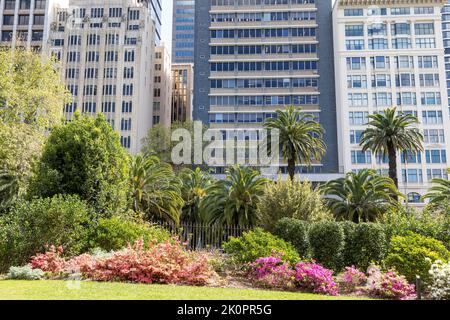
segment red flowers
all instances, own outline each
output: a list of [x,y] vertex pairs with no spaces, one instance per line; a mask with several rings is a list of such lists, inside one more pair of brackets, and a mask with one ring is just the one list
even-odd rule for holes
[[62,272],[71,273],[80,273],[86,278],[98,281],[126,281],[140,283],[178,284],[197,285],[206,285],[213,274],[205,255],[187,251],[183,245],[176,239],[159,244],[152,243],[145,247],[142,241],[136,241],[134,245],[125,250],[114,253],[110,256],[96,258],[87,254],[79,256],[67,261],[60,257],[61,252],[57,251],[53,247],[49,252],[33,257],[32,264],[33,268],[39,268],[47,272],[58,273]]

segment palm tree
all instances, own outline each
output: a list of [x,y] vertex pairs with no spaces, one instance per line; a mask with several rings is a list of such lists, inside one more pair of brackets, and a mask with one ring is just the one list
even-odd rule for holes
[[203,218],[210,223],[216,223],[226,225],[255,226],[259,220],[257,210],[257,205],[264,193],[265,187],[268,180],[260,176],[259,172],[245,167],[235,166],[227,169],[227,177],[223,180],[217,181],[208,188],[206,192],[206,196],[201,203],[200,207]]
[[360,144],[363,148],[363,152],[370,150],[375,154],[380,154],[389,158],[389,177],[393,180],[396,187],[398,188],[397,166],[397,152],[418,152],[423,150],[423,135],[416,126],[419,122],[416,116],[408,114],[397,114],[396,108],[385,109],[383,114],[378,114],[370,115],[369,127],[365,130],[361,138]]
[[197,222],[201,221],[200,212],[200,204],[202,200],[206,195],[206,190],[209,188],[213,181],[210,175],[199,168],[194,169],[196,170],[185,169],[180,172],[180,176],[182,183],[181,190],[181,194],[184,201],[184,206],[182,210],[182,221]]
[[[435,184],[423,197],[424,200],[428,199],[430,205],[436,208],[442,208],[446,212],[450,212],[450,181],[446,179],[437,178],[432,180],[432,183]],[[450,169],[449,172],[450,174]]]
[[171,222],[179,223],[181,210],[184,202],[181,196],[181,183],[174,173],[170,165],[162,162],[156,157],[138,155],[132,159],[130,184],[132,195],[132,208],[135,212],[143,214],[148,220],[155,216]]
[[348,173],[346,177],[331,181],[323,186],[322,190],[326,197],[326,203],[337,218],[356,222],[367,221],[374,221],[380,215],[386,212],[389,207],[397,202],[395,198],[400,195],[392,180],[388,177],[377,175],[375,171],[366,169],[356,173]]
[[278,130],[280,139],[281,150],[283,158],[288,162],[288,172],[291,180],[294,180],[296,163],[303,163],[310,166],[312,162],[312,159],[320,161],[326,151],[326,146],[323,140],[324,130],[320,124],[310,119],[315,119],[312,115],[303,113],[298,109],[292,106],[284,110],[277,110],[277,118],[270,118],[265,123],[265,128],[272,130]]
[[18,176],[7,170],[0,170],[0,210],[3,208],[7,208],[14,200],[18,196],[19,192],[19,181]]

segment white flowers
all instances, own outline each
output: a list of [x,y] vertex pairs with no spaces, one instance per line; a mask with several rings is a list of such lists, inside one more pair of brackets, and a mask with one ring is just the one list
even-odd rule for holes
[[430,289],[430,295],[432,299],[439,300],[445,300],[450,299],[450,262],[446,263],[438,260],[433,263],[429,272],[432,278],[432,281]]

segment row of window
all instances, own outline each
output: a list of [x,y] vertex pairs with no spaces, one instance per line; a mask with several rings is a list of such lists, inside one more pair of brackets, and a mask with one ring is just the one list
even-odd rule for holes
[[276,45],[259,45],[219,46],[211,46],[210,51],[211,55],[233,55],[237,54],[241,55],[266,54],[288,54],[311,53],[317,53],[317,44],[284,44],[278,44]]
[[[395,87],[413,87],[416,85],[415,76],[414,74],[404,73],[395,75]],[[378,88],[382,87],[389,88],[392,86],[390,74],[377,74],[371,76],[371,88]],[[347,78],[347,88],[367,88],[368,86],[367,75],[348,75]],[[419,82],[421,87],[438,87],[440,84],[439,78],[439,74],[433,74],[419,74]]]
[[[86,68],[84,74],[84,79],[98,79],[99,69],[97,68]],[[80,69],[76,68],[67,68],[65,78],[68,79],[78,79],[79,75]],[[117,78],[117,68],[105,68],[104,70],[103,77],[104,79]],[[123,79],[134,79],[134,67],[124,67],[123,72]]]
[[[97,96],[98,92],[98,88],[97,85],[84,85],[83,88],[83,96]],[[114,85],[104,85],[102,91],[103,95],[107,96],[108,95],[115,95],[116,93],[116,86]],[[134,89],[133,84],[124,84],[123,87],[122,92],[123,96],[132,96],[133,94]],[[72,96],[78,96],[79,92],[78,85],[69,85],[68,84],[67,89],[71,92]]]
[[210,70],[213,72],[222,72],[245,71],[280,71],[303,70],[317,70],[318,66],[318,61],[282,61],[260,62],[248,62],[215,62],[210,64]]
[[[392,39],[391,46],[389,48],[388,40],[383,38],[375,39],[369,39],[368,42],[368,46],[367,46],[369,50],[377,50],[400,49],[412,49],[412,42],[410,38],[400,38]],[[415,48],[436,48],[436,38],[417,38],[415,41]],[[364,40],[346,40],[346,50],[351,51],[365,50],[366,48]]]
[[[412,25],[414,28],[414,34],[418,36],[427,35],[434,35],[435,33],[434,23],[414,23],[413,25],[410,23],[393,23],[390,25],[391,31],[392,36],[404,35],[412,35]],[[365,26],[364,24],[354,24],[345,26],[345,37],[364,37],[366,31],[364,30],[367,28],[367,33],[370,36],[387,36],[387,32],[388,26],[386,23],[378,23]]]
[[[348,105],[351,107],[369,107],[369,93],[348,93],[347,95]],[[372,106],[378,106],[389,107],[393,105],[393,100],[392,93],[388,92],[379,92],[377,93],[372,93]],[[428,105],[440,105],[442,101],[441,100],[441,92],[422,92],[421,95],[421,103],[423,106]],[[415,92],[403,92],[396,94],[396,104],[400,106],[403,105],[417,105],[416,94]]]
[[438,56],[418,56],[416,62],[413,56],[397,56],[393,57],[383,56],[375,56],[370,58],[368,62],[366,57],[350,57],[346,58],[347,70],[355,70],[364,71],[367,67],[367,63],[369,62],[372,69],[376,70],[383,69],[390,69],[391,64],[392,60],[396,69],[402,69],[413,68],[417,62],[419,69],[425,69],[438,68]]
[[293,105],[297,106],[306,105],[315,105],[319,104],[319,95],[287,95],[285,96],[210,96],[210,105],[213,106],[278,106]]
[[[446,150],[436,149],[431,150],[425,150],[425,159],[427,164],[447,164]],[[372,159],[372,151],[352,150],[351,153],[351,160],[352,164],[372,164],[373,160]],[[383,156],[378,156],[377,164],[387,163],[387,159],[383,159]]]
[[263,37],[268,38],[291,37],[316,37],[316,28],[304,27],[306,28],[274,28],[252,29],[229,29],[211,30],[210,35],[212,39],[225,39],[229,38],[233,39],[246,38],[261,38]]
[[[425,129],[423,133],[424,135],[424,143],[445,143],[445,133],[443,129]],[[350,144],[360,144],[361,140],[364,130],[350,130]],[[402,153],[402,163],[421,163],[420,157],[417,157],[417,154],[413,153],[407,153],[407,157]]]
[[274,78],[272,79],[217,79],[211,80],[211,88],[216,89],[221,89],[219,88],[228,89],[251,88],[317,88],[319,79],[315,78]]
[[259,22],[282,21],[309,21],[316,20],[316,11],[292,11],[290,12],[262,12],[240,13],[223,13],[211,14],[210,18],[212,23],[229,22]]
[[[409,15],[413,14],[417,15],[432,14],[434,13],[434,7],[416,7],[412,8],[408,7],[396,7],[388,9],[388,8],[377,7],[373,6],[375,7],[370,7],[366,10],[367,16],[387,16],[390,12],[390,15]],[[353,8],[351,9],[344,9],[344,16],[350,17],[353,16],[364,16],[364,8]]]
[[317,0],[211,0],[211,6],[235,6],[239,7],[242,6],[253,6],[257,5],[259,6],[263,5],[268,6],[291,5],[311,4],[315,4]]

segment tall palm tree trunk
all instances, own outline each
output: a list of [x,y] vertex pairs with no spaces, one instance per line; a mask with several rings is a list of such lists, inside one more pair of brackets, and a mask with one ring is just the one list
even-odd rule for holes
[[288,168],[287,166],[288,173],[290,177],[291,181],[294,181],[295,177],[295,168],[296,166],[295,159],[294,157],[290,157],[292,158],[288,159]]
[[[392,143],[388,143],[387,145],[388,149],[389,163],[389,176],[393,181],[398,190],[399,185],[397,173],[397,153],[395,148]],[[398,196],[396,195],[395,194],[394,198],[397,202],[398,200]]]

